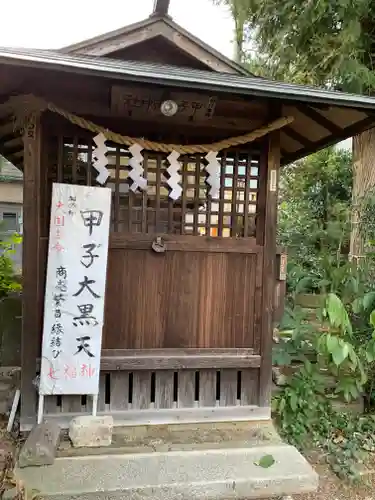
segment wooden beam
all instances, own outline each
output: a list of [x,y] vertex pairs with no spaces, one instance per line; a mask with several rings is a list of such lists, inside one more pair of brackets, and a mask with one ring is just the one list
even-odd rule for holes
[[24,157],[24,151],[18,151],[14,153],[13,154],[12,156],[16,159],[19,159],[23,157]]
[[[180,235],[176,238],[173,234],[164,234],[162,238],[168,251],[199,252],[226,253],[239,252],[249,254],[256,254],[262,252],[262,247],[256,244],[255,238],[236,239],[215,237],[207,237],[193,238],[187,235]],[[116,249],[150,250],[155,237],[153,234],[132,234],[112,233],[110,237],[109,249]]]
[[[271,412],[270,408],[260,408],[254,405],[246,405],[244,406],[183,408],[163,409],[164,408],[150,409],[118,411],[113,411],[114,425],[118,427],[160,425],[174,424],[181,425],[182,423],[189,424],[221,422],[225,423],[242,421],[247,422],[252,421],[256,422],[263,421],[270,421],[271,417]],[[48,414],[48,419],[53,421],[63,429],[68,429],[72,418],[76,417],[78,413],[63,413],[61,412]],[[20,424],[20,428],[21,432],[28,432],[34,427],[35,423],[33,419],[21,417]],[[108,411],[98,411],[98,415],[108,415]],[[89,415],[89,413],[80,413],[83,415]],[[63,452],[59,452],[61,457]]]
[[307,148],[302,148],[295,152],[283,155],[282,160],[282,165],[286,165],[291,163],[302,157],[306,156],[336,143],[349,137],[353,137],[361,132],[371,128],[375,126],[375,116],[368,116],[362,120],[343,129],[339,135],[332,136],[332,137],[328,142],[326,137],[320,140],[312,143],[312,145]]
[[169,8],[170,0],[154,0],[153,15],[163,16],[167,16]]
[[[152,123],[168,126],[172,126],[180,125],[190,130],[194,128],[220,129],[229,131],[234,130],[249,131],[253,128],[261,125],[266,119],[264,112],[259,112],[251,112],[251,119],[243,118],[238,118],[235,116],[228,116],[214,115],[210,120],[197,120],[189,121],[188,119],[177,116],[169,118],[161,115],[156,115],[152,116]],[[74,114],[93,119],[96,117],[110,118],[115,120],[143,122],[150,120],[150,116],[140,116],[136,114],[130,117],[125,115],[121,116],[112,112],[109,106],[102,105],[69,98],[57,97],[46,98],[47,102],[49,100],[59,107]]]
[[140,370],[163,370],[167,369],[171,370],[194,369],[230,369],[259,368],[261,359],[259,355],[255,355],[252,349],[173,349],[129,350],[126,349],[122,350],[103,350],[101,358],[101,371],[114,371],[123,370],[127,371]]
[[286,156],[288,153],[285,149],[281,148],[280,147],[280,152],[282,157]]
[[300,144],[305,147],[309,147],[313,144],[312,141],[302,135],[290,126],[287,126],[283,128],[283,132],[295,141],[296,141]]
[[36,421],[36,409],[37,393],[33,381],[36,375],[36,365],[40,347],[41,330],[42,326],[40,323],[38,301],[41,295],[40,264],[39,240],[40,230],[41,198],[40,196],[42,135],[40,117],[36,117],[29,124],[24,133],[24,175],[23,208],[24,215],[23,228],[23,304],[21,350],[21,418],[32,417]]
[[261,362],[259,382],[259,406],[266,407],[270,406],[271,402],[272,372],[272,344],[273,322],[274,297],[276,281],[276,238],[277,216],[278,187],[280,158],[280,132],[276,131],[271,133],[268,137],[267,153],[264,158],[264,164],[262,166],[266,172],[265,216],[264,221],[264,242],[263,259],[262,282],[263,286],[262,295],[262,321],[260,354],[262,358]]
[[8,122],[4,123],[6,124],[0,125],[0,141],[3,141],[9,137],[11,137],[14,135],[15,135],[14,129],[14,125],[12,121]]
[[23,155],[23,141],[22,137],[16,137],[12,139],[3,143],[3,145],[1,149],[3,155],[6,156],[21,152],[22,152]]
[[[4,101],[6,102],[2,104],[0,104],[0,121],[12,121],[13,119],[14,118],[10,115],[9,110],[8,101]],[[8,98],[9,100],[9,95]]]
[[343,129],[324,116],[316,110],[310,106],[296,105],[297,109],[306,116],[317,123],[319,125],[324,128],[329,132],[334,135],[339,135],[342,133]]

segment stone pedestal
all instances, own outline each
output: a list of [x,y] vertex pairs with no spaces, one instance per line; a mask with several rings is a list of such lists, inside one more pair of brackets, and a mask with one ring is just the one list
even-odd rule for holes
[[72,420],[69,427],[69,437],[74,447],[102,447],[111,445],[112,441],[113,423],[113,417],[109,416],[79,416]]
[[60,439],[60,427],[54,422],[50,421],[46,421],[38,425],[34,426],[20,452],[18,459],[18,463],[19,467],[38,466],[50,465],[54,463],[56,452]]

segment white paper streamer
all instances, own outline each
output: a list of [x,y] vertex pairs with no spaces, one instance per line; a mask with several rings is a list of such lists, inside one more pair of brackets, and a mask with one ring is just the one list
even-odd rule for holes
[[169,178],[167,181],[167,183],[171,189],[171,190],[168,196],[174,200],[176,200],[181,196],[182,192],[182,188],[180,184],[182,176],[179,172],[180,168],[180,165],[178,161],[180,155],[177,151],[173,151],[168,155],[167,159],[170,165],[167,169],[167,173],[169,174]]
[[208,162],[207,167],[206,165],[206,170],[209,175],[207,179],[207,183],[211,186],[209,192],[210,196],[215,199],[219,198],[220,192],[220,164],[217,158],[217,152],[211,151],[204,156]]
[[98,172],[99,174],[96,179],[97,182],[103,185],[107,180],[110,174],[108,169],[106,167],[108,163],[107,159],[106,154],[108,150],[105,143],[106,141],[104,134],[100,133],[93,139],[97,147],[93,151],[93,161],[92,159],[93,166]]
[[132,155],[132,157],[129,161],[129,165],[131,169],[129,172],[129,178],[133,180],[133,184],[129,188],[134,192],[136,192],[138,188],[142,190],[146,189],[147,185],[147,179],[143,178],[144,170],[142,165],[143,163],[143,156],[140,152],[144,149],[140,145],[134,144],[129,147],[129,151]]

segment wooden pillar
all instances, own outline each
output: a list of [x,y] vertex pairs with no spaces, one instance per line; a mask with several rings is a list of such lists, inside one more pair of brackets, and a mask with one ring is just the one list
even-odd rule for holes
[[33,117],[25,128],[23,139],[24,143],[24,177],[23,200],[23,306],[21,350],[21,422],[27,420],[29,424],[31,419],[36,419],[36,406],[37,392],[33,382],[36,375],[36,364],[40,349],[41,330],[39,301],[41,296],[40,263],[40,228],[41,200],[40,194],[41,182],[41,160],[42,140],[40,115]]
[[272,374],[272,348],[273,326],[273,306],[276,281],[276,249],[277,215],[278,188],[280,157],[280,133],[277,131],[272,133],[268,136],[267,155],[265,162],[265,172],[264,179],[266,182],[266,189],[264,193],[264,215],[263,280],[262,311],[263,315],[262,320],[261,345],[261,362],[259,384],[259,406],[270,406],[271,402]]

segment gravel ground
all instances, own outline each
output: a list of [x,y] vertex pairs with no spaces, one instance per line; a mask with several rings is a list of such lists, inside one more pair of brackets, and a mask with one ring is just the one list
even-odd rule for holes
[[375,500],[375,473],[370,474],[362,481],[358,484],[354,485],[349,485],[345,482],[337,478],[330,470],[328,465],[322,465],[313,465],[320,478],[320,485],[318,491],[315,493],[293,496],[293,500]]

